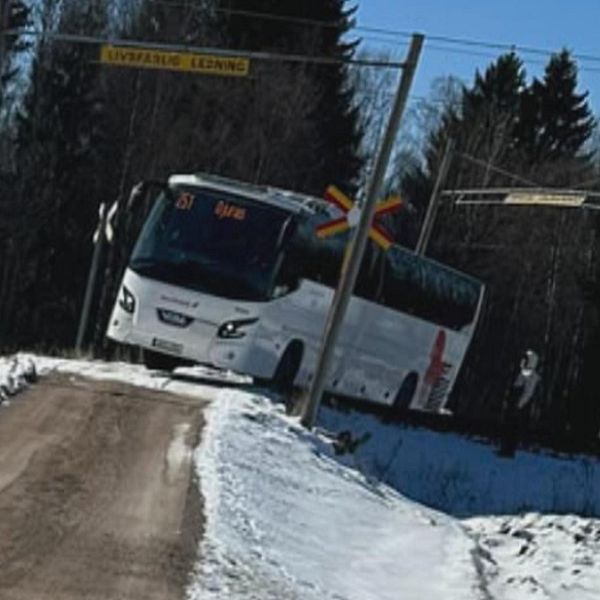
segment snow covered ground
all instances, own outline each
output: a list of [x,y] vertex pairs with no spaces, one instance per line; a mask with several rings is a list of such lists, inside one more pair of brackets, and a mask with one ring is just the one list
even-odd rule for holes
[[25,388],[37,378],[36,368],[33,360],[29,357],[0,357],[0,405],[4,403],[9,403],[9,399]]
[[353,412],[345,414],[325,408],[321,411],[320,424],[333,431],[349,430],[357,438],[369,433],[370,437],[348,461],[367,475],[384,481],[411,499],[458,517],[535,512],[566,514],[573,513],[588,516],[600,516],[600,462],[587,457],[554,456],[549,454],[518,451],[514,460],[498,457],[495,447],[486,442],[470,439],[453,434],[433,432],[425,429],[382,424],[377,418]]
[[488,559],[481,561],[491,598],[505,600],[528,600],[532,598],[563,600],[597,600],[600,596],[600,521],[571,516],[542,515],[537,512],[518,516],[484,517],[473,518],[464,522],[472,534],[480,543],[482,555]]
[[455,521],[404,499],[390,488],[370,483],[360,473],[337,462],[326,444],[301,429],[268,400],[237,391],[224,392],[209,410],[209,427],[196,454],[196,464],[206,502],[207,530],[201,549],[202,560],[196,583],[190,591],[190,599],[253,599],[278,600],[291,599],[384,600],[434,598],[477,598],[478,580],[472,558],[473,542]]
[[[600,597],[600,521],[568,513],[600,516],[600,467],[595,460],[519,452],[515,460],[500,459],[489,445],[448,434],[381,424],[376,418],[323,409],[317,434],[308,434],[276,404],[252,391],[232,388],[243,383],[231,376],[216,386],[200,373],[202,384],[178,380],[128,364],[34,358],[39,372],[57,371],[129,383],[212,400],[202,441],[194,456],[201,490],[205,499],[206,531],[201,543],[199,563],[188,593],[188,600],[238,599],[263,600],[355,600],[424,598],[506,600],[586,600]],[[328,433],[344,430],[366,440],[353,455],[336,456]]]

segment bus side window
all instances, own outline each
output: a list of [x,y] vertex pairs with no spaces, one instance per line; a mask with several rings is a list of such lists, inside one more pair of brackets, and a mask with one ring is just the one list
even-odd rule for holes
[[354,293],[357,296],[370,301],[376,301],[376,284],[372,275],[372,270],[367,262],[363,260],[358,276]]
[[355,289],[355,295],[369,301],[383,303],[382,298],[382,259],[378,250],[373,250],[372,246],[368,246],[363,259],[359,272]]
[[301,279],[305,279],[320,283],[326,284],[330,278],[327,265],[331,262],[327,260],[319,241],[315,242],[299,231],[293,237],[285,251],[284,257],[276,281],[276,287],[287,287],[293,289],[297,287]]
[[394,269],[390,262],[386,260],[382,294],[385,304],[391,308],[412,315],[419,316],[423,309],[423,298],[416,281],[411,281],[410,273]]
[[284,252],[283,258],[276,277],[275,284],[275,297],[282,296],[297,288],[301,278],[301,266],[298,259],[297,253],[291,244]]
[[323,245],[317,253],[314,263],[315,270],[322,284],[332,288],[336,288],[339,282],[343,259],[343,249],[332,245]]
[[301,225],[297,230],[289,246],[286,261],[292,263],[298,278],[306,279],[335,289],[338,283],[343,259],[344,238],[318,239],[314,231],[314,223],[308,222]]

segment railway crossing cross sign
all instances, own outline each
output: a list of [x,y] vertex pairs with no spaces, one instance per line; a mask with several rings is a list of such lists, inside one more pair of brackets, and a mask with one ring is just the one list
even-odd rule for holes
[[[333,204],[343,212],[344,216],[331,220],[320,225],[316,228],[316,235],[321,239],[346,231],[358,224],[360,217],[360,208],[355,202],[334,186],[328,186],[324,196],[327,201]],[[377,204],[373,221],[369,231],[369,237],[386,251],[393,245],[393,240],[390,235],[377,221],[378,217],[396,212],[402,208],[403,202],[399,197],[393,196]]]

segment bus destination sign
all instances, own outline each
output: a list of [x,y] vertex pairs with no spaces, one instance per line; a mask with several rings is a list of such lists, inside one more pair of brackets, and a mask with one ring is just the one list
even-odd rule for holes
[[150,48],[144,48],[109,45],[102,45],[100,52],[100,63],[110,65],[124,67],[187,72],[208,75],[213,75],[235,77],[244,77],[249,74],[250,60],[242,57],[213,55],[200,53],[167,51]]

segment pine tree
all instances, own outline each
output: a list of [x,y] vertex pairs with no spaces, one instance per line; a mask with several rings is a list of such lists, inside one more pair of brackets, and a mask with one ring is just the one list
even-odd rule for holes
[[[13,118],[19,86],[20,63],[19,58],[24,52],[30,48],[30,43],[21,36],[12,33],[3,37],[3,54],[0,58],[0,191],[0,204],[5,194],[1,193],[3,185],[10,189],[11,184],[8,180],[13,176],[10,172],[14,170],[11,139],[14,125]],[[22,0],[14,0],[8,6],[9,13],[8,18],[8,28],[13,32],[21,29],[30,23],[31,11],[31,6]],[[0,7],[4,5],[1,1]]]
[[[265,71],[265,77],[276,78],[281,75],[297,82],[297,89],[283,90],[288,94],[303,95],[313,100],[312,106],[303,105],[306,113],[288,116],[299,125],[304,121],[309,123],[313,138],[305,141],[301,126],[298,142],[291,136],[286,141],[285,147],[277,149],[282,159],[289,162],[291,172],[278,183],[320,195],[328,184],[335,183],[350,190],[355,183],[362,163],[359,153],[360,138],[358,110],[353,104],[353,92],[350,86],[346,61],[353,56],[355,45],[344,41],[344,37],[351,28],[353,10],[344,9],[345,0],[312,0],[305,2],[275,2],[271,0],[230,0],[218,2],[217,12],[223,23],[223,43],[234,49],[270,51],[286,54],[333,57],[341,60],[340,64],[327,65],[283,63],[275,64]],[[274,96],[270,101],[273,111],[280,111],[287,98]],[[310,153],[297,143],[309,144]],[[258,88],[252,93],[261,94],[265,91]],[[277,131],[272,142],[277,143]]]
[[513,51],[501,56],[487,68],[483,75],[476,71],[473,87],[465,90],[463,101],[463,120],[467,121],[475,117],[477,112],[484,111],[488,112],[492,109],[509,112],[514,118],[519,108],[519,99],[525,84],[525,74],[522,62]]
[[543,80],[535,79],[523,97],[522,108],[522,120],[519,133],[527,155],[538,164],[548,161],[555,163],[562,160],[570,161],[581,153],[592,134],[595,126],[595,121],[587,101],[588,93],[577,93],[578,82],[577,67],[570,54],[566,49],[552,56],[546,68]]
[[[445,183],[445,187],[484,187],[490,185],[510,185],[510,181],[491,168],[495,165],[499,166],[511,164],[514,152],[514,130],[519,122],[521,97],[525,87],[525,72],[522,61],[511,52],[501,56],[482,73],[477,70],[472,86],[463,88],[459,107],[450,104],[442,114],[437,125],[429,134],[425,144],[424,163],[411,170],[404,178],[402,184],[403,191],[418,210],[420,215],[424,215],[448,138],[452,138],[455,145],[455,158]],[[416,230],[415,237],[402,242],[408,245],[416,243]]]
[[[10,34],[12,35],[5,35],[3,40],[4,48],[3,62],[0,66],[0,108],[3,104],[3,98],[6,92],[6,89],[14,79],[19,71],[16,61],[17,55],[28,49],[30,45],[18,35]],[[26,2],[22,0],[12,0],[8,7],[8,30],[15,31],[21,29],[30,23],[31,13],[31,6]]]
[[[4,314],[13,314],[6,322],[12,326],[13,339],[66,346],[72,343],[89,263],[91,240],[103,187],[103,171],[99,167],[102,157],[107,151],[103,132],[104,104],[95,91],[99,67],[92,62],[95,57],[86,46],[48,41],[40,43],[33,62],[30,83],[18,118],[16,155],[19,168],[19,182],[11,201],[20,210],[14,211],[21,252],[14,266],[15,271],[22,270],[22,276],[9,301],[0,308]],[[64,4],[57,16],[59,30],[99,33],[106,26],[106,15],[95,2],[84,3],[75,0]]]

